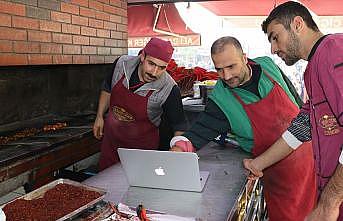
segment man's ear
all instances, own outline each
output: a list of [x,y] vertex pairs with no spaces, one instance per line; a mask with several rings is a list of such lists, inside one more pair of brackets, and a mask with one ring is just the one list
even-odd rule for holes
[[145,58],[145,53],[143,49],[140,54],[140,61],[143,62]]
[[305,23],[302,17],[300,16],[295,16],[293,19],[292,24],[291,22],[291,26],[296,34],[297,33],[298,33],[302,32],[305,27],[306,24]]
[[244,53],[242,54],[245,65],[246,63],[247,65],[248,61],[246,53]]

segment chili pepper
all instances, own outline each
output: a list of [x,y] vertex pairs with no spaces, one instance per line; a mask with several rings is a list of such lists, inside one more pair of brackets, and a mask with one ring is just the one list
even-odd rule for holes
[[150,221],[147,217],[146,210],[143,206],[142,204],[141,204],[137,206],[136,210],[138,218],[142,221]]

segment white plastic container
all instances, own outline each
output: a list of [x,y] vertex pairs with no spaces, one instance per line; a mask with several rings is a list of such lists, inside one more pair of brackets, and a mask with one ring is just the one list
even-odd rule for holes
[[200,87],[201,83],[199,81],[195,81],[193,85],[193,89],[194,95],[193,93],[193,98],[200,98]]
[[1,208],[0,209],[0,221],[6,221],[6,217],[5,214]]

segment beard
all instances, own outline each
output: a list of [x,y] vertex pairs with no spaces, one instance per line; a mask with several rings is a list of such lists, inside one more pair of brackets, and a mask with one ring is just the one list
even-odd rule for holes
[[288,41],[288,45],[286,49],[286,55],[283,59],[286,65],[290,66],[294,64],[301,59],[299,55],[300,43],[299,39],[297,37],[292,30],[290,33]]
[[242,80],[238,77],[234,77],[228,80],[223,80],[226,84],[228,87],[232,89],[237,87],[241,84]]
[[232,89],[240,86],[247,82],[250,78],[250,69],[245,65],[241,68],[240,72],[241,73],[237,76],[225,81],[225,82],[228,86],[228,87]]

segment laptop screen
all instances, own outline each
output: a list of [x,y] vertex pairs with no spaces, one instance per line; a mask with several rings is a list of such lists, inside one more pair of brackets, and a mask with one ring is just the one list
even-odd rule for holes
[[118,148],[118,151],[122,166],[124,170],[130,186],[177,190],[201,192],[208,177],[201,177],[200,174],[198,162],[198,158],[197,153],[147,150],[134,149]]

